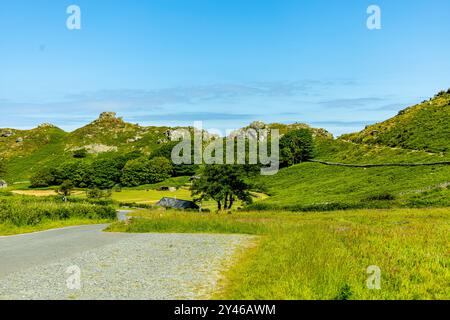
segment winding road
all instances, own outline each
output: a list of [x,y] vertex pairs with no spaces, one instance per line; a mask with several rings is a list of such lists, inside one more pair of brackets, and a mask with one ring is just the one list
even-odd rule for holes
[[[223,272],[230,264],[236,249],[249,244],[254,237],[237,235],[177,234],[135,234],[102,232],[107,225],[87,225],[5,237],[0,237],[0,299],[51,299],[55,300],[68,299],[202,299],[210,297],[218,288],[218,282]],[[119,219],[124,219],[126,212],[118,212]]]

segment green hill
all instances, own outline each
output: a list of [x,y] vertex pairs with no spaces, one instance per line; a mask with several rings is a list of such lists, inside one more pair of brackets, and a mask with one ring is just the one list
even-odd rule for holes
[[[272,176],[260,176],[259,183],[265,186],[270,197],[251,206],[254,209],[282,209],[298,211],[313,210],[323,210],[357,208],[372,208],[450,206],[450,166],[388,167],[360,168],[329,166],[317,163],[308,162],[280,170],[279,174]],[[341,140],[317,139],[316,159],[332,162],[352,164],[418,163],[426,163],[450,161],[450,154],[435,154],[424,151],[410,150],[377,145],[358,144]]]
[[364,130],[358,133],[343,135],[341,139],[357,143],[375,144],[417,150],[423,150],[431,152],[446,152],[450,151],[450,89],[446,92],[442,91],[433,98],[429,100],[403,110],[399,112],[397,116],[383,122],[369,126]]
[[[283,170],[274,176],[260,177],[260,184],[265,185],[270,197],[251,206],[251,208],[260,209],[318,210],[374,207],[376,208],[428,206],[450,206],[450,166],[446,165],[407,167],[389,167],[357,168],[325,165],[317,163],[303,163]],[[398,116],[367,128],[361,132],[342,136],[337,139],[316,138],[316,159],[336,163],[352,164],[429,163],[450,161],[450,91],[442,92],[428,101],[401,111]]]
[[41,168],[73,158],[75,150],[84,149],[88,152],[87,158],[107,157],[113,154],[122,154],[133,151],[139,151],[144,154],[148,154],[163,144],[170,141],[170,131],[177,128],[161,127],[143,127],[136,124],[127,123],[113,113],[106,112],[101,114],[99,118],[87,125],[72,132],[68,133],[50,124],[44,124],[36,128],[29,130],[0,129],[0,159],[6,162],[8,169],[6,179],[11,182],[27,181],[32,173]]
[[[271,197],[252,205],[256,209],[268,209],[279,208],[293,210],[329,209],[371,207],[450,206],[450,166],[352,168],[326,165],[315,163],[304,163],[282,170],[275,176],[258,178]],[[300,128],[311,129],[316,142],[315,159],[325,161],[352,164],[421,163],[449,161],[450,129],[450,92],[443,92],[428,101],[406,109],[393,118],[367,128],[359,133],[349,134],[336,139],[324,129],[318,129],[299,123],[289,125],[255,122],[242,129],[279,129],[281,134]],[[69,133],[47,123],[31,130],[0,129],[0,157],[6,161],[8,170],[7,182],[27,181],[32,173],[41,168],[72,159],[76,150],[83,149],[88,152],[87,158],[107,157],[138,150],[146,155],[170,142],[172,127],[146,127],[125,122],[113,113],[102,113],[98,119],[79,129]]]
[[[28,130],[0,129],[0,158],[7,163],[8,173],[5,178],[10,182],[16,182],[27,181],[34,172],[40,168],[64,162],[72,158],[76,151],[82,149],[87,150],[88,158],[107,157],[112,155],[123,154],[134,151],[138,151],[144,154],[149,154],[172,140],[172,132],[182,127],[153,126],[147,127],[125,122],[122,118],[116,117],[116,113],[104,112],[97,119],[83,127],[69,133],[49,124],[44,124],[34,129]],[[302,128],[309,128],[315,136],[324,138],[332,139],[332,135],[325,130],[312,128],[304,124],[294,124],[290,125],[278,124],[264,124],[260,122],[255,122],[246,128],[267,129],[277,128],[283,134],[291,130]],[[192,131],[193,127],[183,128]]]

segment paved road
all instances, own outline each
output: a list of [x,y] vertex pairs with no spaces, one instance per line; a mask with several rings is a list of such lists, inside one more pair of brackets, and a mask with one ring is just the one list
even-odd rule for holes
[[27,269],[31,267],[59,259],[72,256],[82,252],[118,242],[124,239],[130,238],[131,234],[117,234],[102,232],[108,225],[91,225],[75,227],[71,227],[28,234],[6,237],[0,237],[0,277],[4,276],[10,273]]
[[[106,233],[101,231],[108,225],[89,225],[0,238],[0,299],[195,299],[209,297],[217,288],[217,282],[222,272],[229,264],[236,249],[250,243],[253,238],[238,235],[160,234],[138,234]],[[66,283],[71,275],[67,268],[75,266],[81,273],[81,287],[75,289]]]

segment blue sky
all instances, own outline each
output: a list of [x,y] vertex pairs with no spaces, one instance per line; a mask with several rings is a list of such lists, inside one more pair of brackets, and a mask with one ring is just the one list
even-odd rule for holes
[[[450,86],[450,18],[450,2],[446,0],[374,0],[370,1],[360,0],[147,0],[112,1],[100,0],[17,0],[1,3],[0,11],[0,127],[31,128],[42,122],[51,122],[69,131],[95,119],[101,111],[115,111],[127,121],[148,125],[188,125],[203,119],[206,128],[230,129],[237,128],[255,120],[270,122],[304,122],[327,129],[337,135],[361,129],[367,124],[383,120],[396,114],[402,108],[421,101]],[[380,6],[382,14],[382,30],[371,30],[366,27],[367,7],[372,4]],[[66,7],[76,3],[81,9],[81,30],[67,30],[66,25]]]

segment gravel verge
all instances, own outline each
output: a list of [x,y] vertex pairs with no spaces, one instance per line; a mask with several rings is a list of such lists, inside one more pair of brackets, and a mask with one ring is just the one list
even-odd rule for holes
[[[132,299],[143,300],[186,299],[190,300],[207,298],[217,290],[221,274],[229,266],[236,251],[253,243],[256,237],[240,235],[172,234],[136,234],[129,238],[121,240],[116,243],[78,253],[73,256],[50,262],[17,272],[8,274],[0,278],[0,299],[63,300],[69,299],[82,300],[125,300]],[[78,267],[80,272],[80,288],[76,289],[77,281],[67,284],[68,280],[75,279]]]

